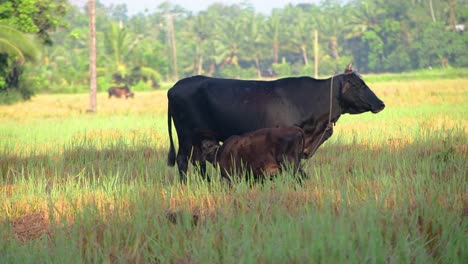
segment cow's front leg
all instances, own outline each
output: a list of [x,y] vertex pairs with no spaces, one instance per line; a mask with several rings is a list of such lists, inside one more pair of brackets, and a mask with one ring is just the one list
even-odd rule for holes
[[210,178],[206,171],[206,160],[203,154],[200,146],[193,146],[192,150],[191,161],[192,163],[198,170],[203,179],[208,181],[209,183],[211,179]]

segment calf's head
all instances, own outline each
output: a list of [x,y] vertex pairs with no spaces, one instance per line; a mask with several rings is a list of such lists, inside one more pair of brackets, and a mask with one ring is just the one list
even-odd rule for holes
[[385,105],[374,93],[366,84],[358,74],[352,70],[352,64],[349,64],[345,70],[342,81],[341,88],[341,104],[343,108],[344,113],[354,114],[358,114],[370,111],[373,113],[377,113],[381,111],[385,108]]
[[213,164],[214,164],[218,150],[220,146],[220,145],[217,141],[211,140],[202,140],[201,145],[202,154],[204,158],[204,159]]

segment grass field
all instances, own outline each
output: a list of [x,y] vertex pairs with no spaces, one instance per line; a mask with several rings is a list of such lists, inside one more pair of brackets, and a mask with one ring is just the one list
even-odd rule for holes
[[334,135],[303,165],[310,178],[300,187],[287,172],[268,183],[251,186],[243,180],[230,189],[221,182],[216,171],[209,171],[216,179],[211,183],[202,182],[194,170],[190,171],[188,185],[178,185],[176,168],[166,166],[168,143],[166,119],[166,91],[139,92],[134,99],[107,99],[105,94],[98,94],[98,114],[87,114],[88,95],[38,95],[28,102],[0,107],[0,263],[425,263],[465,263],[468,258],[468,187],[467,174],[468,78],[445,80],[380,81],[368,84],[388,106],[380,114],[343,115],[336,125]]

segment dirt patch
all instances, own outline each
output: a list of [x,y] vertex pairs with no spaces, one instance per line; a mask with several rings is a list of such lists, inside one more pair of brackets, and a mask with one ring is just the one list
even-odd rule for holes
[[45,234],[49,237],[52,235],[52,231],[50,227],[50,223],[44,212],[34,212],[36,213],[29,214],[18,218],[11,221],[11,225],[15,238],[21,242],[26,242],[35,239],[39,238]]

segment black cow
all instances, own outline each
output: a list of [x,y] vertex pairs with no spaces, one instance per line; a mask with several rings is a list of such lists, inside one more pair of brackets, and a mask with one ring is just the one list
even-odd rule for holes
[[[189,156],[191,156],[192,163],[199,162],[201,173],[205,176],[206,168],[206,163],[201,152],[201,141],[205,139],[219,141],[223,141],[233,135],[239,135],[262,128],[275,127],[298,126],[304,130],[305,136],[304,158],[310,158],[322,143],[333,134],[332,126],[343,113],[357,114],[369,111],[377,113],[384,109],[385,105],[370,89],[357,73],[353,72],[351,63],[346,68],[344,73],[328,79],[318,80],[308,77],[285,78],[272,81],[239,80],[212,78],[204,76],[196,76],[183,79],[177,82],[168,92],[168,129],[170,141],[170,147],[168,155],[168,166],[175,166],[176,158],[181,181],[185,182]],[[178,134],[179,149],[176,157],[172,136],[171,121],[172,119]],[[330,99],[330,89],[333,93]],[[330,102],[332,109],[330,113]]]
[[123,96],[127,99],[129,97],[133,98],[134,97],[134,93],[130,91],[129,87],[127,85],[123,87],[112,87],[108,89],[108,97],[110,98],[113,96],[120,98]]

